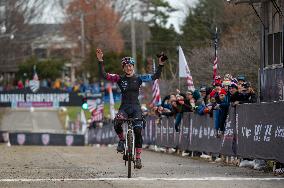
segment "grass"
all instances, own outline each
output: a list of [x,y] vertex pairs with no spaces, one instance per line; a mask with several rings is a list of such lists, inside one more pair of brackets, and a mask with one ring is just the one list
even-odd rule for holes
[[[106,117],[110,117],[110,105],[111,104],[107,103],[105,104],[104,105],[104,116]],[[115,103],[114,107],[115,109],[116,112],[119,108],[120,104],[120,103]]]
[[[75,106],[68,106],[70,107],[65,107],[67,108],[67,112],[60,112],[59,114],[61,121],[65,122],[65,118],[67,114],[68,115],[70,120],[71,121],[75,121],[77,118],[77,114],[81,112],[81,107]],[[109,117],[110,115],[110,105],[107,103],[105,103],[104,106],[104,115],[105,117]],[[88,110],[84,110],[86,118],[87,119],[91,118],[91,114]],[[115,103],[115,110],[119,110],[118,109],[120,105],[120,103]]]

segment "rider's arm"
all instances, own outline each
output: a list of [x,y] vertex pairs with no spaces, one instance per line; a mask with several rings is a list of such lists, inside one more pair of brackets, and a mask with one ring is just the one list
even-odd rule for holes
[[162,70],[162,66],[163,67],[165,62],[168,58],[167,57],[163,52],[159,57],[158,61],[159,63],[158,67],[155,73],[152,76],[151,74],[145,75],[140,76],[140,78],[142,82],[146,82],[153,81],[160,78]]
[[102,77],[109,81],[114,82],[118,82],[120,80],[120,76],[116,74],[114,74],[106,73],[104,67],[103,61],[98,61],[100,73]]
[[113,82],[118,82],[120,80],[120,76],[116,74],[114,74],[106,73],[104,68],[103,59],[103,53],[101,49],[97,48],[96,53],[96,54],[98,61],[100,76],[101,76],[107,80]]
[[162,67],[165,65],[159,65],[157,71],[156,70],[155,74],[147,74],[139,76],[142,82],[146,82],[153,81],[160,78],[162,70]]

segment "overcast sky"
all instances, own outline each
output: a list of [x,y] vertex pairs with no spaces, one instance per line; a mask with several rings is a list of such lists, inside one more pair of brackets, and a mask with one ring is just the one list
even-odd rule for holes
[[[179,10],[177,12],[171,13],[168,25],[173,24],[176,30],[179,32],[179,26],[182,24],[185,17],[187,13],[186,14],[188,5],[189,6],[193,6],[198,0],[167,0],[170,4],[173,7]],[[63,19],[64,15],[62,11],[59,7],[57,9],[56,6],[52,7],[48,7],[48,5],[44,11],[43,16],[40,20],[37,20],[37,22],[54,23],[62,22],[62,17]],[[48,0],[50,1],[57,2],[57,0]]]
[[179,9],[179,11],[172,13],[169,21],[168,25],[173,24],[176,30],[179,32],[179,26],[182,24],[185,17],[187,13],[186,14],[188,5],[189,6],[193,6],[198,0],[167,0],[173,8]]

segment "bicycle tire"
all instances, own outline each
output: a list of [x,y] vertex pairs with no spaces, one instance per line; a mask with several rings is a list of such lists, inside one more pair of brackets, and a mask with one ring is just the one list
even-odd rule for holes
[[131,172],[132,168],[131,170],[132,156],[132,151],[133,143],[132,134],[133,134],[130,130],[127,135],[128,143],[128,152],[127,150],[128,156],[128,178],[131,178]]

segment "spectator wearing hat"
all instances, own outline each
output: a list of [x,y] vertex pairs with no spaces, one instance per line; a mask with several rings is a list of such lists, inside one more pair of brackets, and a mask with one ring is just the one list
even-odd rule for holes
[[196,111],[199,115],[203,115],[204,114],[205,104],[203,98],[202,98],[200,93],[199,90],[195,90],[193,93],[193,97],[195,101],[195,106],[196,104],[195,109],[195,113]]
[[186,94],[185,103],[191,107],[192,111],[194,111],[195,107],[195,99],[193,97],[193,91],[190,90],[186,92]]
[[17,88],[19,89],[23,89],[24,87],[24,85],[22,81],[23,80],[19,80],[17,83]]
[[207,105],[209,102],[209,97],[208,90],[206,86],[201,86],[200,89],[201,98],[203,99],[205,105]]
[[239,75],[237,76],[238,84],[240,87],[245,81],[246,83],[246,79],[244,75]]
[[227,91],[229,90],[229,86],[231,85],[231,81],[232,77],[230,74],[226,74],[224,77],[224,79],[222,83],[223,88]]
[[215,95],[215,91],[211,91],[209,95],[208,94],[209,98],[209,101],[207,105],[206,103],[206,106],[204,110],[205,115],[206,114],[209,114],[211,118],[212,116],[213,118],[213,113],[214,107],[215,107],[217,103],[216,102]]
[[235,105],[239,104],[242,99],[241,95],[238,90],[238,85],[235,83],[233,81],[229,88],[229,94],[228,92],[229,99],[232,105],[233,106],[237,106]]

